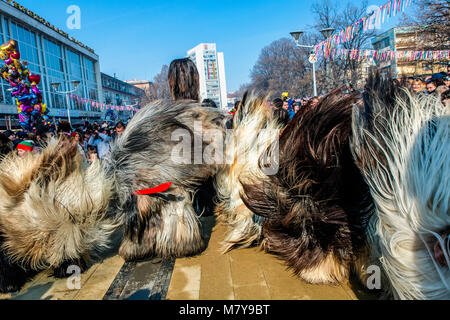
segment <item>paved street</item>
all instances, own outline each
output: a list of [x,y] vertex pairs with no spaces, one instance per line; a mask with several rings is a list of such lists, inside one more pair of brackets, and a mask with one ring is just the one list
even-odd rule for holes
[[95,259],[88,271],[81,275],[81,290],[70,290],[67,286],[67,279],[54,279],[50,271],[42,272],[29,282],[19,293],[12,295],[0,295],[0,299],[35,300],[43,299],[58,300],[187,300],[336,300],[374,299],[377,297],[368,295],[350,283],[334,286],[322,286],[306,284],[286,270],[282,262],[272,255],[267,254],[256,248],[236,250],[224,255],[220,254],[219,247],[226,228],[220,225],[215,226],[214,217],[203,219],[206,234],[213,229],[207,250],[197,257],[163,261],[156,259],[147,261],[128,263],[115,254],[120,241],[120,232],[114,237],[114,246],[107,252],[103,252],[97,263]]

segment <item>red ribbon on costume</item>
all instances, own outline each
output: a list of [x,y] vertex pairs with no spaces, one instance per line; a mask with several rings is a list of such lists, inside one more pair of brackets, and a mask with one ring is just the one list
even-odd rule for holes
[[134,192],[133,195],[147,195],[161,193],[166,191],[171,187],[172,183],[173,182],[167,182],[169,183],[162,184],[154,188],[146,189]]

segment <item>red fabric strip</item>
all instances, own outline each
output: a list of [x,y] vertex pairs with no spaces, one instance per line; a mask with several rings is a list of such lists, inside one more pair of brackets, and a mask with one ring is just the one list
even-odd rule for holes
[[172,183],[173,182],[169,182],[158,186],[154,188],[146,189],[134,192],[133,195],[147,195],[161,193],[166,191],[171,187]]

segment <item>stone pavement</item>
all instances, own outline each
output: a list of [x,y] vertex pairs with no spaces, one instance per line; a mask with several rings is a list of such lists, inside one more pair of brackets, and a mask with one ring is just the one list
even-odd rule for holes
[[68,289],[67,279],[56,279],[51,276],[51,271],[42,272],[24,286],[20,292],[12,295],[0,295],[0,299],[33,300],[45,299],[60,300],[162,300],[317,300],[341,300],[374,299],[374,296],[369,295],[351,283],[333,286],[310,285],[303,282],[286,269],[282,262],[275,257],[256,248],[238,250],[222,255],[219,250],[220,242],[224,237],[225,229],[222,225],[215,226],[214,217],[202,218],[205,230],[205,236],[210,236],[208,248],[198,257],[162,261],[158,259],[129,263],[125,263],[123,259],[116,255],[120,239],[120,232],[116,236],[113,246],[108,252],[104,252],[81,277],[81,289]]
[[224,255],[220,254],[220,241],[225,238],[225,226],[217,225],[214,229],[207,249],[201,255],[191,258],[177,259],[175,265],[167,296],[169,300],[223,300],[343,300],[374,299],[374,297],[366,294],[359,288],[348,283],[334,286],[324,285],[311,285],[304,282],[287,270],[282,261],[258,248],[234,250]]

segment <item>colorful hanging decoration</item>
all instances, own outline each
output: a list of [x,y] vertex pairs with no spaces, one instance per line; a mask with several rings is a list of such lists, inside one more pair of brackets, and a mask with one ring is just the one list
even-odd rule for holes
[[38,87],[41,80],[40,75],[32,75],[29,70],[26,62],[20,61],[20,53],[16,41],[11,40],[0,47],[0,57],[6,64],[0,69],[1,77],[10,84],[11,88],[9,90],[17,105],[20,124],[24,131],[33,132],[33,128],[37,126],[42,119],[47,120],[48,111],[42,99],[42,94]]
[[129,106],[122,106],[108,105],[94,101],[92,100],[79,97],[71,93],[70,97],[73,101],[77,101],[80,103],[82,103],[97,109],[104,110],[108,110],[125,111],[125,110],[137,112],[140,109],[135,107]]
[[323,57],[329,58],[333,49],[337,49],[340,45],[353,39],[359,33],[372,29],[376,25],[380,25],[388,21],[392,16],[396,16],[397,13],[404,12],[407,7],[411,5],[412,0],[391,0],[369,15],[359,20],[352,25],[344,29],[315,46],[314,50],[317,57],[319,59]]
[[450,50],[434,51],[418,50],[420,51],[403,50],[399,51],[383,50],[373,50],[341,49],[333,49],[328,58],[331,60],[348,60],[346,59],[364,61],[372,60],[382,62],[399,60],[408,61],[446,61],[450,60]]

